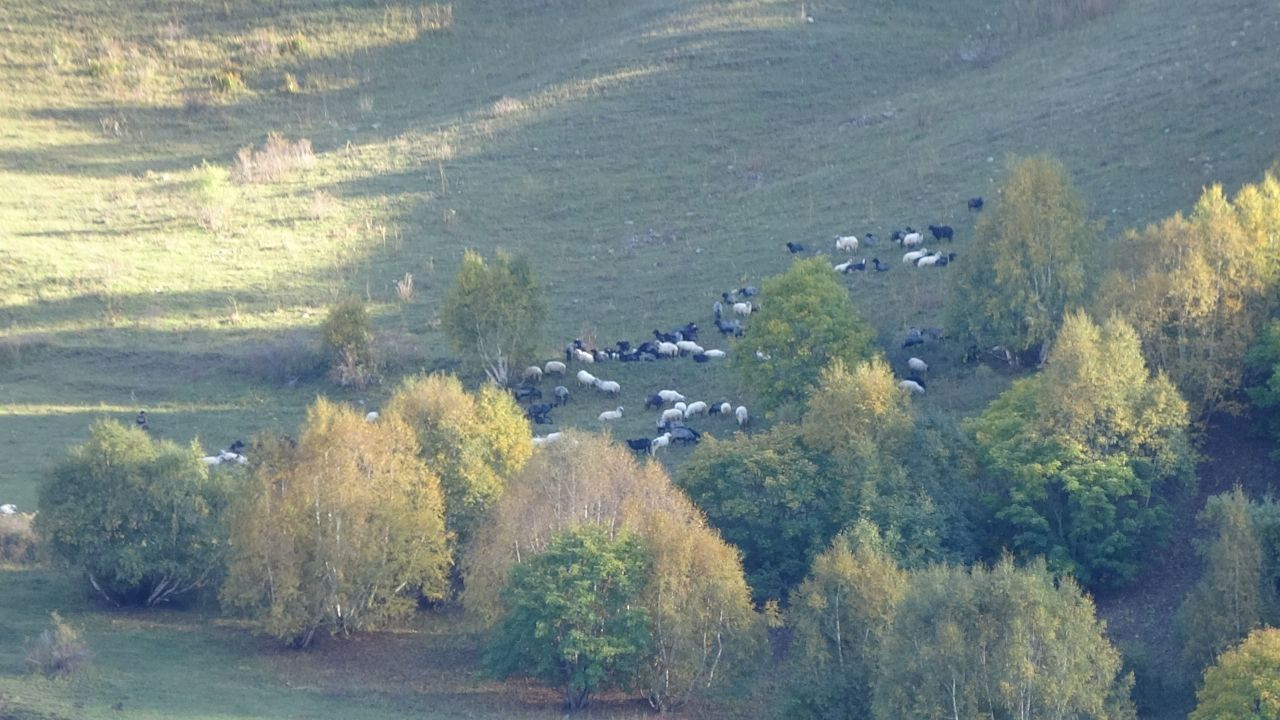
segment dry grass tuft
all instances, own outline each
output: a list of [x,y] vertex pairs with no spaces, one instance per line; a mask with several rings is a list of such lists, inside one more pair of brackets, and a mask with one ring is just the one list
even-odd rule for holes
[[256,151],[252,146],[243,148],[238,152],[232,174],[233,178],[239,183],[270,182],[281,179],[296,169],[307,169],[314,165],[315,159],[310,141],[304,138],[292,143],[278,133],[273,132],[268,137],[262,149]]

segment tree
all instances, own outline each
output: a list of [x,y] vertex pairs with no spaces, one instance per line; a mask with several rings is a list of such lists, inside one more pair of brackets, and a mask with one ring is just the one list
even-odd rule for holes
[[1186,406],[1164,374],[1148,375],[1135,332],[1115,317],[1100,327],[1081,311],[1067,315],[1044,372],[1019,381],[990,404],[972,426],[984,472],[993,484],[997,518],[1005,524],[1000,541],[1008,541],[1021,555],[1045,555],[1054,571],[1071,572],[1087,585],[1117,585],[1128,581],[1136,571],[1140,550],[1167,526],[1169,500],[1194,480],[1194,455],[1189,441]]
[[490,385],[468,393],[456,377],[440,374],[407,378],[388,401],[383,414],[398,416],[415,430],[423,461],[438,475],[444,493],[446,528],[463,548],[500,496],[507,480],[519,472],[532,454],[529,423],[509,394]]
[[838,536],[829,548],[815,558],[810,574],[794,593],[787,621],[794,630],[795,677],[786,713],[788,717],[827,718],[869,718],[873,683],[877,670],[879,650],[907,586],[908,578],[889,554],[874,525],[864,522]]
[[1203,686],[1197,693],[1197,706],[1188,720],[1275,720],[1280,717],[1280,673],[1276,672],[1280,664],[1280,629],[1263,628],[1253,632],[1239,645],[1223,653],[1215,664],[1205,671]]
[[568,431],[563,439],[538,451],[519,474],[510,481],[489,522],[480,527],[464,558],[465,589],[463,599],[469,614],[484,623],[493,623],[501,609],[496,602],[514,567],[541,555],[555,534],[585,522],[632,534],[645,546],[652,569],[638,600],[649,614],[649,651],[640,680],[654,706],[668,710],[726,684],[750,666],[763,639],[760,620],[753,611],[738,552],[711,531],[698,509],[673,486],[658,463],[638,464],[631,452],[607,438]]
[[676,482],[706,514],[727,541],[741,550],[746,574],[757,600],[782,597],[804,578],[813,557],[827,545],[844,524],[838,497],[839,481],[823,477],[802,446],[798,429],[780,424],[767,433],[737,436],[726,442],[707,437],[678,472]]
[[1120,677],[1121,657],[1106,638],[1104,623],[1096,618],[1093,603],[1070,578],[1057,578],[1039,561],[1020,569],[1007,557],[990,569],[938,565],[912,574],[883,641],[874,689],[873,716],[887,720],[910,717],[959,718],[980,717],[1065,719],[1081,717],[1106,718],[1134,718],[1134,710],[1129,695],[1131,676]]
[[848,290],[839,283],[826,260],[817,257],[794,262],[788,271],[763,281],[761,296],[766,299],[753,317],[748,337],[738,342],[739,350],[731,358],[744,384],[768,408],[776,408],[787,403],[803,401],[817,382],[820,370],[833,361],[842,359],[849,367],[870,357],[874,334],[868,323],[860,316],[849,297]]
[[1205,570],[1198,583],[1185,600],[1179,613],[1184,637],[1184,657],[1198,670],[1208,665],[1217,654],[1239,641],[1260,624],[1263,610],[1262,583],[1262,547],[1253,525],[1249,500],[1238,485],[1233,491],[1210,498],[1200,517],[1202,523],[1209,524],[1217,530],[1217,536],[1207,548]]
[[1260,184],[1246,186],[1230,201],[1216,185],[1205,190],[1188,218],[1178,214],[1139,232],[1129,231],[1118,245],[1109,264],[1113,269],[1099,294],[1098,307],[1118,309],[1141,336],[1144,353],[1151,364],[1169,374],[1201,421],[1218,408],[1236,413],[1240,408],[1231,396],[1242,386],[1245,356],[1277,301],[1271,293],[1280,271],[1280,248],[1274,240],[1280,229],[1280,182],[1269,173]]
[[374,355],[372,323],[364,303],[359,297],[349,296],[331,308],[322,327],[322,346],[332,379],[342,386],[353,385],[359,388],[364,388],[377,377],[377,362]]
[[309,645],[318,630],[339,634],[385,626],[410,614],[416,606],[416,593],[439,599],[447,588],[450,561],[439,480],[421,460],[413,429],[394,415],[369,424],[357,411],[320,398],[308,409],[307,420],[296,446],[270,435],[255,443],[251,479],[232,508],[230,522],[233,552],[221,598],[226,605],[246,612],[261,630],[300,648]]
[[1089,286],[1085,268],[1096,256],[1096,229],[1086,221],[1084,203],[1062,164],[1048,156],[1039,155],[1009,163],[1009,176],[999,192],[999,200],[983,213],[976,227],[974,242],[965,260],[949,272],[948,323],[981,348],[999,344],[1017,352],[1039,347],[1042,359],[1065,311],[1083,302]]
[[1280,459],[1280,320],[1273,320],[1260,334],[1257,340],[1246,356],[1246,365],[1255,379],[1246,390],[1254,407],[1267,425],[1268,429],[1276,444],[1273,456]]
[[113,603],[153,606],[189,592],[216,578],[221,569],[227,540],[220,518],[229,493],[225,477],[211,477],[197,446],[183,448],[170,441],[154,440],[140,429],[105,420],[92,425],[88,442],[74,448],[41,484],[35,528],[57,557],[82,570],[96,591]]
[[492,382],[503,387],[507,386],[511,369],[518,368],[520,359],[530,357],[538,341],[547,310],[544,298],[527,259],[499,251],[490,265],[478,253],[469,249],[464,255],[454,286],[446,295],[440,315],[444,331],[467,361],[479,364]]
[[650,566],[642,543],[626,532],[614,534],[604,527],[590,523],[562,530],[552,537],[545,551],[511,569],[511,577],[502,593],[505,612],[492,634],[483,660],[487,670],[499,679],[522,673],[563,689],[567,709],[581,710],[594,692],[607,687],[629,688],[637,680],[648,649],[648,614],[638,601]]

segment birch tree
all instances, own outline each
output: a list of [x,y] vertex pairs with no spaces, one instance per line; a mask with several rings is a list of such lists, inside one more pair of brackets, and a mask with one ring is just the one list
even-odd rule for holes
[[541,289],[527,259],[499,251],[490,265],[479,253],[469,249],[464,255],[454,286],[446,295],[440,315],[444,331],[468,364],[478,364],[493,383],[505,387],[509,382],[512,369],[521,367],[522,361],[530,357],[538,341],[547,310]]

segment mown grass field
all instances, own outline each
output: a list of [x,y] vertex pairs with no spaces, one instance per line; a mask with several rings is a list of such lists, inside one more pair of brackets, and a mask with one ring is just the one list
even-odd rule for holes
[[[458,367],[435,318],[464,248],[513,250],[531,256],[552,305],[542,361],[576,335],[610,343],[696,320],[716,348],[709,307],[719,294],[786,269],[788,239],[828,251],[834,234],[874,232],[886,241],[862,254],[886,259],[894,270],[845,280],[893,362],[903,363],[897,340],[908,325],[941,325],[945,272],[904,268],[886,238],[895,227],[954,224],[961,261],[974,224],[964,200],[994,194],[1007,155],[1051,152],[1067,165],[1108,236],[1190,206],[1204,184],[1251,182],[1280,154],[1280,57],[1274,50],[1280,7],[1266,0],[1128,0],[1097,20],[1061,29],[1010,24],[1007,0],[885,1],[472,0],[451,4],[230,0],[181,6],[137,0],[13,0],[0,10],[0,456],[0,500],[33,509],[38,479],[99,416],[123,419],[148,408],[156,434],[213,449],[266,428],[293,429],[317,393],[377,406],[404,372]],[[353,684],[332,694],[281,693],[292,667],[306,686],[309,660],[284,658],[229,627],[171,612],[162,619],[94,613],[57,573],[0,571],[0,695],[20,693],[52,716],[112,716],[110,688],[119,688],[129,717],[354,717],[422,713],[435,696],[391,689],[385,698]],[[646,392],[672,386],[697,399],[752,402],[723,365],[681,362],[594,368],[625,387],[619,402],[577,393],[556,424],[595,427],[600,410],[627,406],[618,437],[652,435],[652,414],[638,412]],[[340,390],[315,373],[318,325],[332,301],[351,292],[371,301],[387,380],[365,391]],[[52,608],[73,605],[99,653],[93,680],[30,691],[19,646]],[[928,412],[972,414],[1006,384],[1001,374],[957,363],[963,348],[945,342],[927,349],[933,382],[920,402]],[[313,143],[315,163],[270,182],[216,181],[246,145],[260,148],[271,131]],[[512,716],[458,690],[442,716]],[[196,665],[217,674],[190,692],[183,680]],[[394,285],[407,272],[414,276],[414,297],[401,301]],[[697,426],[727,435],[732,425],[711,420]]]

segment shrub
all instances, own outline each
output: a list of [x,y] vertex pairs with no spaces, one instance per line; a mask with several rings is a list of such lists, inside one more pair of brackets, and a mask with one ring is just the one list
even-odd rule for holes
[[25,659],[33,672],[39,672],[48,677],[66,677],[76,672],[91,656],[87,646],[76,629],[62,619],[57,611],[52,611],[51,616],[52,625],[34,638],[28,638],[24,644]]
[[37,562],[39,555],[39,544],[32,528],[33,513],[0,516],[0,563],[29,564]]
[[343,386],[353,385],[357,387],[364,387],[376,380],[376,364],[373,351],[373,334],[370,318],[363,302],[357,297],[351,296],[331,308],[322,329],[322,347],[329,364],[331,378]]
[[215,231],[223,228],[228,214],[235,203],[238,194],[229,182],[229,173],[225,168],[205,162],[193,169],[194,174],[193,193],[196,205],[195,214],[197,222],[204,228]]
[[242,148],[237,154],[233,175],[235,180],[242,183],[263,182],[272,182],[280,179],[296,169],[305,169],[313,166],[315,160],[310,140],[304,138],[293,143],[280,134],[274,132],[269,134],[261,150],[256,150],[251,146]]

